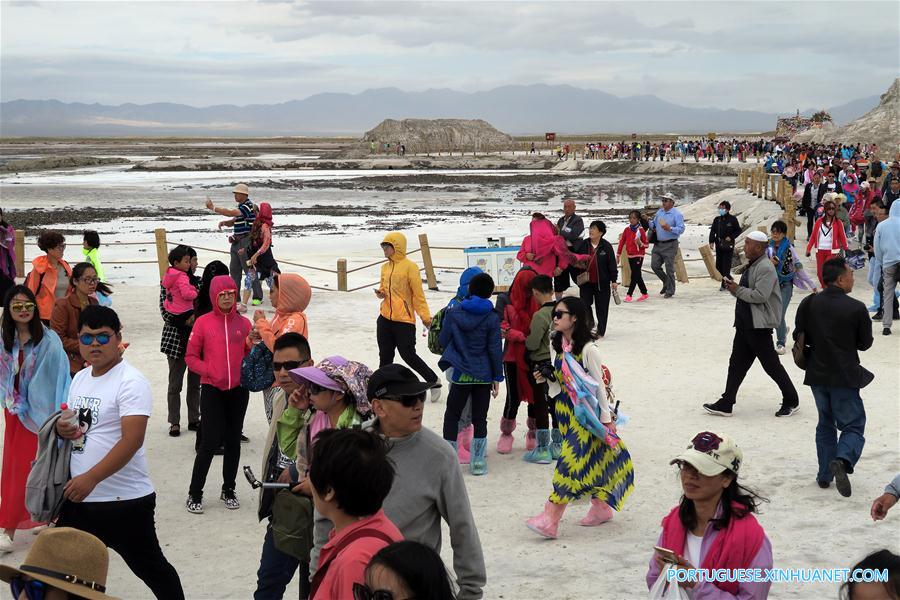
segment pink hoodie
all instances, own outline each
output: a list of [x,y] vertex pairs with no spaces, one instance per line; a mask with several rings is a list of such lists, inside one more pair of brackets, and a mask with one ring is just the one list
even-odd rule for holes
[[222,275],[213,278],[210,285],[210,295],[213,311],[203,315],[195,321],[188,343],[185,360],[190,370],[200,375],[202,384],[209,384],[221,390],[228,390],[240,386],[240,371],[242,360],[249,351],[246,341],[252,327],[250,321],[236,312],[237,302],[227,314],[222,312],[218,305],[217,297],[220,292],[227,290],[239,291],[230,276]]
[[187,273],[170,266],[167,270],[162,280],[162,285],[166,291],[166,297],[163,303],[164,309],[169,313],[178,315],[194,310],[193,300],[197,297],[198,293],[195,287],[191,284]]

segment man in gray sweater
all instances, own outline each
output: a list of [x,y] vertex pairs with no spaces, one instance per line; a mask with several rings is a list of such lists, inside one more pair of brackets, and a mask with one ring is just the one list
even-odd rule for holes
[[[456,453],[439,435],[421,426],[426,394],[433,384],[419,381],[414,373],[404,365],[390,364],[379,369],[371,376],[367,391],[376,416],[362,427],[384,435],[392,446],[388,454],[395,466],[395,478],[390,492],[383,505],[384,512],[408,540],[414,540],[429,546],[439,553],[442,545],[441,519],[448,523],[453,553],[453,566],[459,588],[458,600],[482,599],[486,576],[483,553]],[[316,530],[315,546],[319,549],[328,539]]]
[[744,244],[744,254],[750,264],[742,275],[739,284],[730,278],[724,281],[726,288],[736,299],[734,327],[735,333],[728,371],[725,391],[717,402],[704,404],[703,408],[713,415],[731,417],[738,390],[755,359],[759,359],[764,371],[777,383],[782,395],[781,408],[775,413],[776,417],[789,416],[799,411],[799,398],[795,387],[781,364],[773,343],[772,329],[779,324],[781,313],[781,298],[776,271],[771,261],[766,258],[767,235],[755,230],[746,237]]

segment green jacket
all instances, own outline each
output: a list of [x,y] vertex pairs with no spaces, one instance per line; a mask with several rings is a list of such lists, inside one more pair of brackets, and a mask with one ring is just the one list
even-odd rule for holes
[[85,262],[90,262],[93,266],[101,282],[105,282],[105,276],[99,254],[98,249],[93,249],[89,250],[82,248],[83,255],[85,256]]
[[549,340],[549,334],[552,323],[552,311],[557,302],[548,302],[541,306],[539,310],[532,316],[530,331],[525,342],[529,360],[534,363],[549,360],[551,356]]

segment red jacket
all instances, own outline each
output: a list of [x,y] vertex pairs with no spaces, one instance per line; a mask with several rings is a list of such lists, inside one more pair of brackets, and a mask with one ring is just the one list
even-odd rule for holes
[[[835,217],[832,223],[833,228],[832,247],[833,250],[839,249],[848,250],[848,245],[842,221]],[[809,254],[818,249],[817,243],[824,217],[821,217],[816,221],[811,235],[810,236],[806,251]]]
[[194,324],[188,342],[185,358],[186,363],[191,371],[200,375],[202,384],[209,384],[221,390],[228,390],[240,386],[240,369],[243,358],[249,351],[246,341],[252,327],[250,321],[237,313],[237,299],[228,314],[223,313],[218,305],[217,297],[220,292],[230,290],[238,291],[234,282],[228,275],[214,277],[210,285],[210,297],[213,307],[212,311],[199,317]]
[[[617,257],[621,255],[624,246],[628,257],[637,257],[644,256],[648,245],[648,241],[646,235],[646,231],[639,225],[636,232],[632,231],[630,226],[627,226],[620,237],[616,253]],[[641,243],[640,249],[637,244],[638,239]]]

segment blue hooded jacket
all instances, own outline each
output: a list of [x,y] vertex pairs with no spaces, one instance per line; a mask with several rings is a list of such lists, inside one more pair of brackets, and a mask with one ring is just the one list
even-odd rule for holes
[[887,267],[900,262],[900,200],[891,203],[888,219],[878,224],[875,231],[874,244],[875,258],[881,263],[882,268]]
[[453,367],[450,377],[451,382],[468,384],[498,382],[503,381],[502,354],[502,346],[500,332],[500,320],[490,300],[478,297],[470,297],[445,311],[439,336],[439,343],[445,349],[438,365],[443,370]]
[[483,273],[483,271],[480,267],[474,266],[468,268],[462,272],[460,278],[456,296],[448,303],[447,307],[452,307],[458,305],[463,300],[469,297],[468,286],[472,279],[477,275]]

